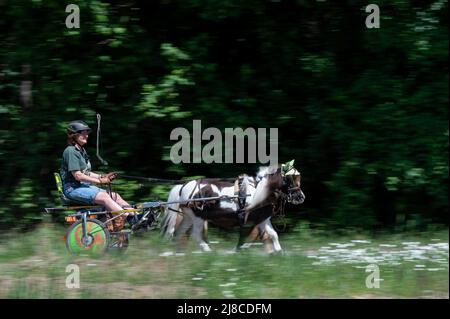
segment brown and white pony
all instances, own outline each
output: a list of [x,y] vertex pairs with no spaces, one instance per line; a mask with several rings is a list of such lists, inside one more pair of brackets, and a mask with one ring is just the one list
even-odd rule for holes
[[[278,236],[270,220],[276,210],[287,202],[298,204],[303,203],[305,197],[301,189],[300,173],[294,169],[297,174],[286,175],[280,167],[261,167],[256,178],[244,175],[241,188],[247,196],[245,209],[241,209],[237,200],[225,199],[201,202],[194,202],[183,204],[176,203],[166,206],[162,225],[162,232],[167,237],[175,237],[178,243],[183,237],[187,236],[188,231],[192,228],[192,238],[198,243],[202,250],[207,251],[211,250],[205,239],[204,233],[207,221],[222,228],[229,229],[239,227],[240,231],[238,249],[244,244],[245,240],[251,232],[266,240],[266,248],[271,245],[270,250],[276,252],[282,251]],[[198,198],[224,196],[234,196],[235,190],[234,183],[222,181],[218,179],[200,179],[176,186],[170,191],[168,202],[181,201]]]

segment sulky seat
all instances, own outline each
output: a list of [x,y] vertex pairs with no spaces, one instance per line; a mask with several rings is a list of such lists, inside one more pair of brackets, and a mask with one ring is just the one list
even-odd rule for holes
[[91,207],[95,207],[98,205],[86,205],[85,203],[73,200],[66,197],[63,192],[62,183],[61,177],[59,173],[55,172],[54,175],[58,193],[62,204],[65,206],[82,206]]

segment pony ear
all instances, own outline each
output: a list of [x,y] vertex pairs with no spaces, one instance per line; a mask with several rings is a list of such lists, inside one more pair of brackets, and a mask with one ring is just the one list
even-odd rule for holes
[[278,172],[279,170],[281,173],[281,166],[279,164],[276,164],[269,166],[267,170],[267,174],[273,174]]

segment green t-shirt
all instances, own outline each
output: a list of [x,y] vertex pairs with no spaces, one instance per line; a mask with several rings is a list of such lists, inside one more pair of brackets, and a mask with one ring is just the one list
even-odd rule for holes
[[63,185],[67,183],[72,183],[79,184],[79,182],[75,180],[71,172],[74,171],[80,171],[86,174],[89,174],[91,170],[91,165],[89,159],[89,157],[83,147],[81,150],[80,150],[74,146],[69,146],[63,151],[62,162],[60,173]]

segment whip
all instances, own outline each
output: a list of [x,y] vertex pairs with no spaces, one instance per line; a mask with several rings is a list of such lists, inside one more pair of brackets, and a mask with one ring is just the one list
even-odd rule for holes
[[108,162],[106,161],[100,156],[99,151],[100,130],[101,128],[101,115],[99,114],[97,114],[97,129],[96,154],[97,157],[104,166],[108,166]]

